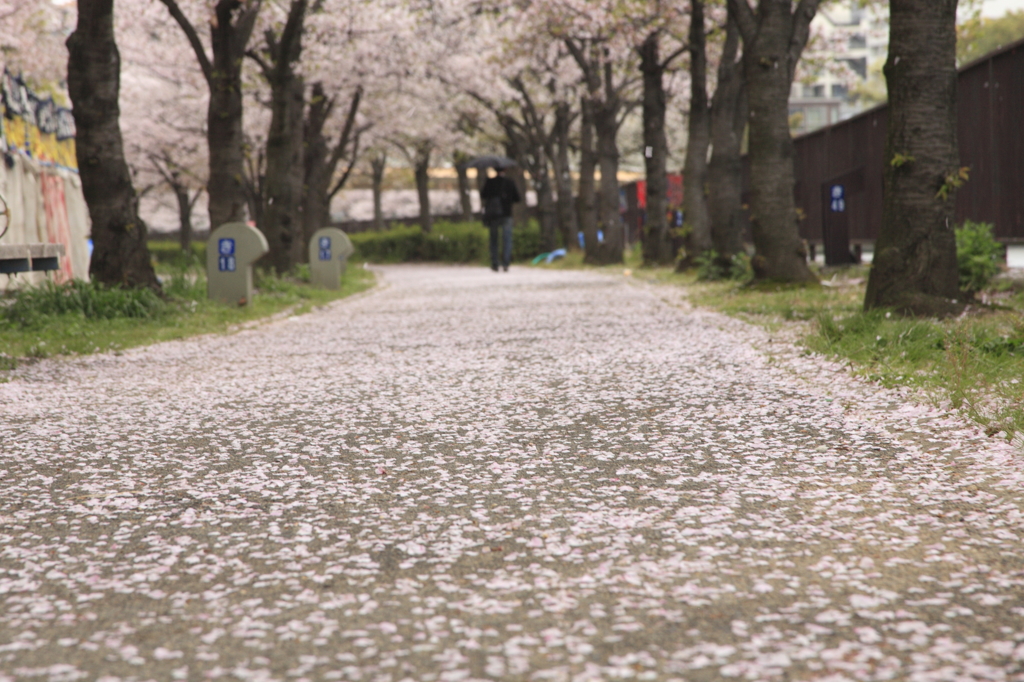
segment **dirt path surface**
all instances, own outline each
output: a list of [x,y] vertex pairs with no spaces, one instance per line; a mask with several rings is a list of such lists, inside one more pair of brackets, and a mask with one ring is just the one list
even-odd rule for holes
[[1024,456],[950,417],[903,401],[748,325],[671,300],[674,291],[581,272],[404,266],[383,269],[383,287],[323,310],[233,334],[24,367],[0,390],[0,681],[19,680],[558,680],[1024,680]]

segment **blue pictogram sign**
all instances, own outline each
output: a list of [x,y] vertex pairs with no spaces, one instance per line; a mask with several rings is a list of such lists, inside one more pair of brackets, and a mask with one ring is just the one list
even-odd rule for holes
[[218,262],[218,269],[222,272],[236,272],[235,241],[233,238],[221,238],[218,243],[218,251],[219,255]]
[[833,212],[844,212],[846,207],[845,200],[845,186],[837,184],[832,186],[830,189],[830,195],[831,199],[830,204],[830,210]]
[[331,237],[324,236],[319,238],[319,260],[324,261],[330,261],[332,256],[331,253]]

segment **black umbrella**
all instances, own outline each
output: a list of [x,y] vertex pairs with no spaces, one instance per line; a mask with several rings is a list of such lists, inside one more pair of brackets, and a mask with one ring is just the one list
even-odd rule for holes
[[505,169],[517,165],[514,159],[502,156],[488,155],[474,158],[463,165],[468,168],[488,168]]

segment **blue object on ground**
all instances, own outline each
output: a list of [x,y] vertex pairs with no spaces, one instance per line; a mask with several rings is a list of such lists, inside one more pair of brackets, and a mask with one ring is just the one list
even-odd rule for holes
[[556,259],[565,257],[567,252],[565,248],[561,248],[553,251],[546,255],[545,263],[550,263]]
[[535,257],[531,262],[532,265],[535,265],[546,259],[550,255],[548,252],[544,252]]

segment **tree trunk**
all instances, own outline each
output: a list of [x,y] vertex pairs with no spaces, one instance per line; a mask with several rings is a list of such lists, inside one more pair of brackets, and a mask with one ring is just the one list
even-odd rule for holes
[[591,262],[598,264],[622,263],[624,248],[624,227],[619,209],[620,203],[619,188],[617,179],[619,155],[617,143],[619,103],[616,97],[610,101],[606,100],[600,103],[595,118],[595,130],[597,139],[599,168],[601,172],[600,191],[598,197],[598,212],[600,228],[603,232],[604,240],[597,250]]
[[[313,86],[304,124],[304,167],[305,177],[302,212],[303,228],[303,243],[307,244],[317,230],[331,224],[330,206],[333,196],[342,188],[356,162],[359,133],[354,131],[355,117],[362,97],[362,87],[357,88],[351,100],[346,121],[337,141],[333,145],[323,130],[333,110],[335,98],[327,97],[321,82],[317,82]],[[334,182],[338,164],[350,146],[352,150],[348,166],[340,179]],[[303,255],[308,256],[308,249],[303,249]]]
[[[323,129],[332,112],[334,105],[334,99],[326,95],[322,82],[317,82],[312,85],[310,98],[306,111],[303,129],[304,148],[303,152],[304,178],[302,215],[303,227],[303,242],[307,244],[317,230],[328,225],[330,221],[330,215],[328,195],[334,169],[328,169],[328,161],[331,151],[328,138],[324,134]],[[303,250],[308,259],[308,249]]]
[[537,207],[541,238],[541,250],[549,252],[557,248],[556,233],[557,229],[555,203],[547,158],[543,148],[535,147],[529,156],[531,160],[529,167],[533,185],[537,198]]
[[383,183],[386,166],[386,155],[382,153],[372,156],[371,161],[372,189],[374,210],[374,222],[376,231],[383,231],[385,228],[382,206],[382,199]]
[[417,154],[414,166],[414,173],[419,203],[420,217],[420,224],[424,233],[429,233],[432,228],[432,220],[429,195],[429,167],[431,150],[430,146],[423,144],[417,150]]
[[581,101],[580,162],[580,175],[578,192],[580,229],[584,235],[585,262],[594,262],[599,246],[597,236],[598,229],[595,172],[597,164],[597,155],[594,146],[594,123],[593,102],[585,96]]
[[79,0],[76,30],[68,39],[68,86],[77,131],[76,152],[83,192],[92,224],[91,235],[94,247],[90,265],[91,278],[104,284],[161,290],[152,266],[147,247],[147,227],[138,215],[138,202],[123,151],[123,142],[119,125],[119,91],[120,59],[114,36],[113,19],[113,0]]
[[249,197],[244,183],[245,141],[242,126],[243,103],[241,78],[243,57],[260,9],[260,0],[217,0],[210,22],[211,45],[213,54],[211,62],[196,30],[183,13],[175,0],[161,0],[184,33],[192,47],[211,92],[207,114],[207,135],[209,154],[209,178],[207,186],[211,231],[224,223],[244,220]]
[[243,129],[242,60],[259,7],[259,2],[244,3],[239,0],[218,0],[214,12],[216,20],[211,22],[211,38],[213,57],[209,80],[210,96],[207,121],[209,158],[209,176],[207,188],[211,231],[224,223],[246,220],[246,195],[243,183],[245,139]]
[[472,221],[473,217],[470,187],[467,168],[465,164],[469,159],[468,155],[461,152],[456,152],[453,156],[453,160],[457,175],[458,189],[460,204],[461,219],[466,222]]
[[687,255],[680,264],[693,264],[695,258],[712,248],[710,221],[706,188],[708,180],[708,151],[710,143],[710,115],[707,93],[707,66],[704,24],[704,4],[702,0],[693,0],[689,37],[691,93],[688,126],[688,138],[686,155],[684,163],[684,220],[689,229]]
[[259,226],[267,240],[270,250],[262,260],[280,274],[286,273],[296,264],[302,261],[306,245],[303,241],[302,199],[305,170],[303,156],[304,81],[295,69],[301,55],[303,24],[308,0],[292,0],[287,20],[279,38],[269,29],[265,34],[265,49],[271,63],[260,61],[271,91],[271,120],[267,138],[265,196],[263,222]]
[[890,32],[889,55],[884,68],[889,95],[884,177],[883,217],[865,299],[865,308],[892,307],[904,315],[945,316],[961,311],[954,227],[955,187],[960,182],[957,134],[957,74],[955,60],[955,29],[957,0],[892,0],[890,7]]
[[180,229],[179,234],[179,243],[181,248],[184,253],[188,254],[191,248],[192,234],[191,214],[195,199],[189,196],[189,190],[187,186],[183,185],[175,185],[173,189],[178,204]]
[[506,156],[517,161],[517,165],[507,169],[506,176],[514,182],[522,200],[513,205],[512,215],[515,228],[524,229],[528,226],[529,218],[526,196],[527,186],[523,161],[524,155],[516,139],[510,137],[506,141]]
[[557,196],[557,213],[558,227],[565,249],[578,250],[577,224],[569,157],[571,114],[569,103],[560,103],[556,109],[555,138],[552,156]]
[[666,97],[663,85],[663,69],[659,53],[659,31],[649,34],[639,49],[643,79],[643,137],[645,148],[646,194],[646,211],[643,240],[643,263],[647,266],[672,264],[674,256],[667,217],[667,166],[668,146],[665,131]]
[[800,237],[794,194],[793,146],[788,122],[788,101],[795,69],[808,37],[810,21],[814,16],[819,0],[801,0],[794,10],[790,0],[759,0],[756,16],[745,0],[728,0],[730,13],[734,16],[743,38],[743,62],[748,91],[749,111],[750,208],[755,254],[751,263],[757,280],[789,282],[811,282],[817,279],[808,266],[806,248]]
[[748,115],[745,86],[741,62],[737,61],[739,36],[735,21],[729,18],[726,28],[726,37],[711,108],[711,130],[712,154],[708,170],[709,192],[709,208],[712,242],[720,260],[720,265],[728,266],[735,255],[743,251],[742,167],[741,154],[742,141]]

